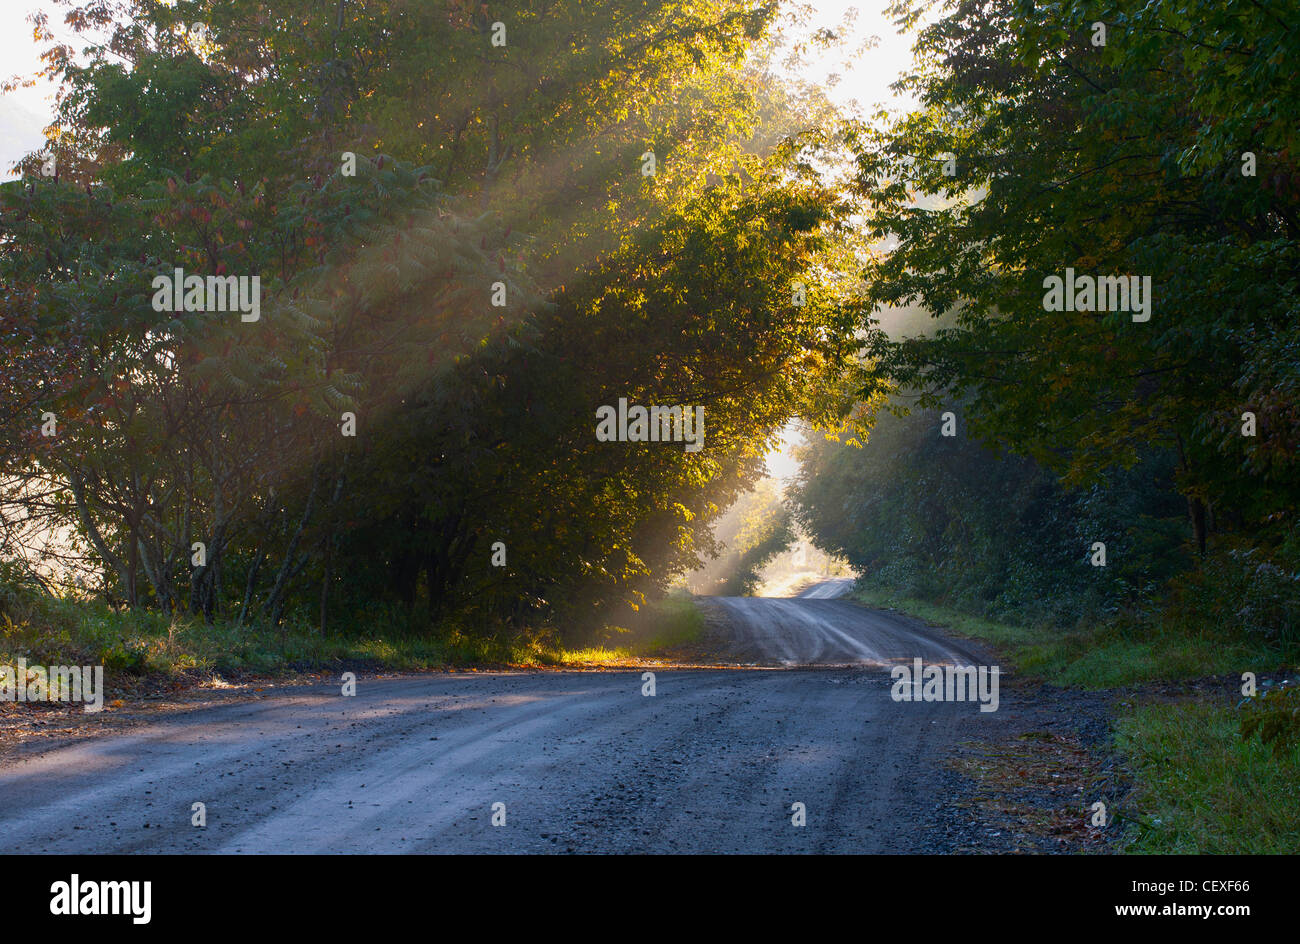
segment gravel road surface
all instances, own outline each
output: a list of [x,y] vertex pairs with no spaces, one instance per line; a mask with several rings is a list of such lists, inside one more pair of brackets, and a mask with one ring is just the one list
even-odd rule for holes
[[[941,767],[945,755],[961,737],[987,736],[1016,709],[1005,694],[999,712],[981,713],[975,703],[894,702],[885,662],[909,659],[974,661],[979,655],[898,618],[814,593],[797,599],[728,599],[711,602],[734,629],[727,653],[738,661],[793,666],[657,670],[654,696],[644,694],[642,671],[457,673],[358,681],[356,697],[342,697],[337,685],[270,690],[255,700],[193,710],[131,732],[10,758],[0,769],[0,827],[27,851],[179,853],[755,852],[759,853],[944,851],[954,840],[944,814],[952,774]],[[193,803],[206,806],[206,828],[191,826]],[[803,803],[807,825],[791,822]]]

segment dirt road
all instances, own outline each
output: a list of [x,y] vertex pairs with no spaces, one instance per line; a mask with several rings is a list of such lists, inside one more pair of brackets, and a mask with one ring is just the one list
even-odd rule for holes
[[852,578],[837,578],[814,585],[794,598],[729,597],[705,601],[706,609],[722,609],[730,632],[719,642],[726,658],[742,663],[777,664],[786,666],[872,663],[885,664],[921,657],[925,662],[979,663],[984,657],[976,651],[942,638],[915,621],[838,599],[851,588]]
[[[724,600],[715,604],[732,617],[737,661],[863,663],[844,667],[662,670],[649,696],[640,671],[479,673],[359,681],[355,697],[342,697],[338,686],[285,689],[254,701],[201,709],[132,732],[9,760],[0,770],[0,828],[32,852],[869,852],[946,851],[978,826],[951,805],[952,773],[942,768],[944,755],[961,737],[990,733],[1015,705],[985,715],[972,703],[894,702],[883,660],[971,658],[965,649],[903,622],[840,600],[815,598]],[[206,804],[206,828],[191,826],[194,803]],[[795,803],[805,804],[806,826],[794,826]]]

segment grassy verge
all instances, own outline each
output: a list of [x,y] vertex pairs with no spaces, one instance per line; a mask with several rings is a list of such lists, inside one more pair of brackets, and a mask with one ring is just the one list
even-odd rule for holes
[[898,597],[877,590],[855,591],[854,598],[873,607],[892,608],[942,627],[953,635],[986,642],[1003,654],[1017,673],[1057,685],[1090,689],[1111,688],[1148,682],[1184,680],[1252,671],[1259,673],[1283,668],[1300,654],[1287,652],[1262,637],[1250,638],[1223,632],[1208,624],[1170,618],[1154,622],[1128,618],[1096,626],[1063,630],[1055,627],[1013,625],[972,615],[942,604]]
[[545,632],[511,638],[475,635],[451,630],[435,637],[385,630],[381,633],[322,637],[313,630],[290,627],[272,629],[238,625],[224,620],[209,625],[197,618],[115,610],[100,602],[47,599],[31,600],[10,608],[0,620],[0,662],[13,665],[20,657],[35,665],[104,665],[107,678],[172,677],[176,679],[250,675],[269,676],[333,669],[342,665],[380,671],[415,671],[465,667],[549,667],[610,665],[651,656],[695,637],[703,620],[689,597],[675,595],[644,608],[635,628],[619,632],[615,647],[566,648]]
[[1144,814],[1129,832],[1126,851],[1146,853],[1277,854],[1300,852],[1300,753],[1293,751],[1279,758],[1257,740],[1242,741],[1238,733],[1239,713],[1230,707],[1191,702],[1143,706],[1118,721],[1117,745],[1128,758],[1138,785],[1133,801]]
[[697,642],[704,628],[703,616],[693,598],[685,593],[676,592],[643,608],[633,626],[615,628],[611,634],[612,646],[572,650],[564,654],[571,661],[592,664],[615,664],[638,659],[673,656],[676,652]]

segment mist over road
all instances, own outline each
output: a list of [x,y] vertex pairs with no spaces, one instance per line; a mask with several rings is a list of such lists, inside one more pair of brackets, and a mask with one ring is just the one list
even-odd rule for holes
[[851,590],[853,583],[853,578],[831,578],[817,583],[796,594],[796,598],[805,599],[831,599],[846,595]]
[[[656,695],[643,695],[642,670],[444,674],[358,681],[356,697],[341,697],[337,685],[275,690],[256,700],[199,709],[128,733],[9,759],[0,768],[0,827],[27,851],[81,852],[869,852],[944,851],[957,841],[950,809],[952,777],[941,761],[954,742],[1001,723],[1002,713],[980,714],[975,704],[893,702],[884,662],[891,658],[966,658],[964,649],[847,602],[811,596],[788,600],[718,600],[709,604],[735,616],[734,652],[770,654],[783,661],[874,663],[830,668],[656,670]],[[206,803],[207,828],[191,826],[192,803]],[[792,803],[805,803],[807,826],[792,826]],[[505,825],[491,825],[495,803],[505,803]]]
[[840,599],[852,587],[852,578],[838,578],[818,583],[793,598],[730,597],[702,600],[705,609],[724,612],[726,629],[721,653],[730,661],[758,664],[796,665],[865,663],[883,665],[920,658],[929,663],[979,664],[981,657],[966,647],[936,635],[916,621]]

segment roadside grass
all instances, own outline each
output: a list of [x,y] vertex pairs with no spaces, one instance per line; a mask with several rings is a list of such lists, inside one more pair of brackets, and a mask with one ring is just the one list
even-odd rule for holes
[[632,626],[613,628],[611,640],[620,643],[610,648],[597,648],[593,650],[581,650],[568,654],[575,658],[588,651],[614,661],[623,661],[667,655],[696,643],[704,630],[704,617],[693,598],[685,592],[676,591],[642,608]]
[[1141,812],[1127,826],[1123,851],[1137,853],[1290,854],[1300,853],[1300,750],[1294,749],[1278,758],[1255,738],[1244,742],[1238,734],[1240,713],[1231,707],[1187,701],[1140,706],[1117,722],[1117,746],[1128,758],[1137,786],[1130,800]]
[[220,620],[208,625],[199,617],[119,610],[98,601],[34,598],[10,603],[0,620],[0,663],[15,664],[22,657],[31,665],[103,665],[109,678],[171,677],[175,679],[250,675],[273,676],[358,666],[377,671],[418,671],[466,667],[546,667],[615,665],[649,656],[697,637],[704,621],[689,595],[673,595],[643,608],[633,629],[618,630],[619,645],[567,648],[546,631],[514,636],[474,634],[450,626],[434,637],[395,629],[392,621],[376,615],[374,631],[322,636],[312,628],[287,625],[275,629]]
[[1099,690],[1155,681],[1170,681],[1239,673],[1246,670],[1264,672],[1294,664],[1300,653],[1264,638],[1224,632],[1209,624],[1173,615],[1154,620],[1128,615],[1104,624],[1067,630],[1040,624],[1014,625],[970,614],[942,603],[905,598],[876,590],[855,590],[851,597],[871,607],[895,609],[948,631],[953,635],[986,642],[1006,657],[1018,674],[1056,685]]

